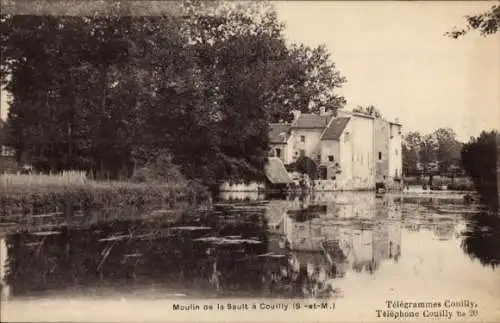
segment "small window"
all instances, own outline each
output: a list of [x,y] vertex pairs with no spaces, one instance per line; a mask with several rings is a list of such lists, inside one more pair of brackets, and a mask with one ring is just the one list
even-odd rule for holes
[[397,148],[395,151],[395,155],[398,156],[398,152],[399,153]]
[[277,148],[276,151],[276,157],[280,158],[281,156],[281,149]]
[[329,162],[333,162],[334,160],[334,156],[333,155],[329,155],[328,158]]
[[300,156],[303,157],[305,156],[305,150],[301,149],[300,152]]
[[301,135],[300,137],[300,141],[303,143],[305,143],[305,136]]
[[382,158],[382,152],[379,152],[378,155],[378,159],[381,160]]

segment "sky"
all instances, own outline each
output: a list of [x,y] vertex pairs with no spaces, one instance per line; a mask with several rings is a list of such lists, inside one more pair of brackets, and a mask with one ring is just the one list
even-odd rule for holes
[[496,2],[437,2],[377,1],[342,2],[338,1],[306,2],[274,2],[279,18],[286,23],[286,34],[289,41],[303,43],[311,46],[326,45],[337,68],[348,81],[339,92],[348,100],[347,109],[360,105],[375,105],[388,120],[398,118],[402,123],[405,132],[415,130],[427,134],[440,127],[449,127],[456,131],[459,140],[468,140],[470,136],[476,136],[483,130],[500,129],[500,33],[486,38],[474,32],[458,39],[443,36],[445,32],[452,30],[454,26],[464,27],[464,15],[484,12]]
[[[314,2],[284,1],[274,3],[280,19],[285,22],[287,39],[291,42],[299,42],[311,46],[326,45],[337,68],[348,81],[339,91],[348,100],[347,109],[362,105],[375,105],[388,120],[398,118],[403,125],[404,133],[412,130],[429,133],[440,127],[450,127],[456,132],[459,140],[466,140],[471,136],[477,136],[481,131],[500,128],[500,33],[485,38],[474,32],[458,39],[454,39],[444,36],[445,32],[464,25],[464,15],[478,13],[488,10],[495,2],[469,1],[465,2],[445,1],[406,2],[364,1],[355,2],[327,1]],[[3,91],[1,101],[1,118],[6,118],[6,95]]]

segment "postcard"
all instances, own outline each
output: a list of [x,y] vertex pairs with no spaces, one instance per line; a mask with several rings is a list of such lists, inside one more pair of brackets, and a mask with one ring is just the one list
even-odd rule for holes
[[500,42],[500,5],[492,1],[168,1],[1,0],[0,27],[0,148],[0,322],[14,322],[500,322]]

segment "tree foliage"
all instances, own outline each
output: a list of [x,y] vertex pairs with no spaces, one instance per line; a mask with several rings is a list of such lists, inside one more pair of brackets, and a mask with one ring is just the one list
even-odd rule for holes
[[491,9],[485,12],[478,14],[472,15],[468,15],[465,17],[466,21],[466,27],[459,29],[455,28],[455,29],[451,31],[446,33],[449,37],[456,38],[460,37],[466,34],[472,30],[477,30],[483,36],[487,36],[491,35],[495,33],[499,30],[500,26],[500,5],[494,5]]
[[460,166],[460,153],[462,144],[457,140],[455,132],[449,128],[440,128],[429,134],[422,135],[418,132],[409,132],[405,137],[403,143],[403,166],[405,174],[412,175],[423,173],[428,174],[432,173],[449,174],[452,168],[456,168]]
[[8,119],[9,127],[8,140],[21,156],[28,156],[38,170],[86,169],[102,177],[117,178],[131,175],[135,169],[154,163],[160,154],[168,154],[188,179],[199,179],[209,185],[228,179],[254,179],[262,176],[268,149],[268,122],[284,119],[292,109],[319,109],[319,105],[340,108],[346,101],[334,91],[345,82],[324,47],[311,48],[303,45],[287,45],[283,33],[283,26],[273,8],[264,3],[187,1],[182,3],[181,14],[135,15],[119,6],[111,6],[95,15],[2,15],[0,20],[1,64],[3,80],[12,96]]
[[420,156],[419,154],[422,141],[422,138],[419,132],[409,132],[404,138],[402,145],[402,150],[403,154],[402,156],[403,166],[403,170],[404,174],[410,175],[419,174],[419,168]]
[[461,153],[463,167],[468,174],[472,179],[478,191],[483,197],[486,203],[498,210],[499,205],[498,176],[500,169],[500,160],[499,156],[500,148],[500,134],[496,131],[483,132],[476,138],[472,137],[468,143],[464,144]]
[[307,174],[310,179],[315,180],[317,179],[319,174],[318,170],[318,166],[314,160],[306,156],[300,156],[295,162],[289,165],[289,167],[290,171],[297,172],[301,174]]

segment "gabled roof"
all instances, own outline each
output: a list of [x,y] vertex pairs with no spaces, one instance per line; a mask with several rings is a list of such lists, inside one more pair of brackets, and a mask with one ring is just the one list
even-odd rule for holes
[[278,158],[274,157],[270,157],[267,164],[265,168],[265,173],[268,180],[273,184],[286,184],[291,182],[289,175],[282,161]]
[[341,135],[348,123],[350,119],[351,118],[345,117],[340,117],[342,118],[337,118],[331,121],[330,125],[328,127],[324,132],[321,138],[321,140],[339,140]]
[[288,140],[290,136],[290,131],[291,125],[287,123],[271,123],[269,126],[269,142],[272,143],[286,143]]
[[292,127],[295,128],[299,128],[320,129],[325,128],[328,124],[329,120],[333,117],[332,116],[326,115],[321,115],[309,113],[302,113],[297,120],[293,123]]

